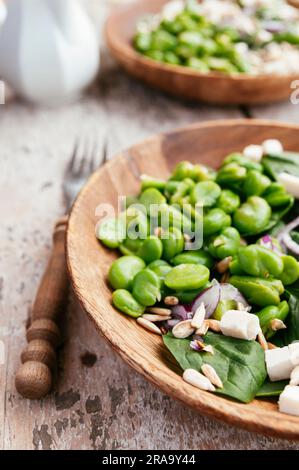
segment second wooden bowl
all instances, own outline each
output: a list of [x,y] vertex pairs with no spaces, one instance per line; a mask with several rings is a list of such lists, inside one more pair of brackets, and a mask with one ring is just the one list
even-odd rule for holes
[[158,13],[166,0],[145,0],[128,6],[117,9],[110,16],[106,24],[106,37],[108,46],[113,56],[128,73],[151,86],[158,88],[172,95],[190,100],[218,104],[232,105],[243,104],[252,105],[279,101],[289,99],[291,92],[291,82],[299,77],[292,75],[268,75],[252,76],[244,74],[236,75],[229,75],[214,73],[203,74],[186,67],[163,64],[147,58],[134,50],[132,43],[138,19],[148,13]]
[[[286,149],[299,151],[298,133],[299,127],[290,125],[254,120],[219,121],[195,125],[151,138],[123,152],[99,169],[91,178],[76,200],[70,216],[67,237],[67,253],[69,269],[74,291],[96,327],[128,364],[170,396],[181,401],[200,413],[252,431],[286,438],[299,440],[299,418],[278,413],[277,400],[255,400],[248,404],[239,403],[195,388],[183,381],[182,372],[173,358],[163,345],[162,338],[145,330],[132,319],[116,311],[111,304],[111,292],[107,283],[107,274],[112,261],[118,256],[115,250],[109,250],[99,243],[95,235],[95,226],[98,219],[95,212],[99,204],[108,203],[116,208],[119,195],[139,194],[140,188],[140,180],[138,176],[143,173],[162,178],[168,177],[175,164],[182,160],[200,162],[217,168],[225,156],[234,151],[241,151],[247,144],[260,143],[265,139],[276,138],[281,140]],[[195,427],[194,432],[200,432]]]

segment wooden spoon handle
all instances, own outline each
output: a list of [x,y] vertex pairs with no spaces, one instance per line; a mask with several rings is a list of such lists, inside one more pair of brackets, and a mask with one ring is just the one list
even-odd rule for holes
[[60,333],[58,325],[58,320],[67,300],[69,283],[66,269],[65,250],[65,240],[67,221],[67,216],[59,220],[56,225],[53,236],[53,243],[52,254],[37,293],[33,308],[31,323],[27,331],[27,338],[28,344],[21,356],[22,364],[17,372],[15,382],[17,391],[26,398],[33,399],[38,399],[48,394],[51,389],[53,382],[53,376],[56,366],[56,349],[60,340]]

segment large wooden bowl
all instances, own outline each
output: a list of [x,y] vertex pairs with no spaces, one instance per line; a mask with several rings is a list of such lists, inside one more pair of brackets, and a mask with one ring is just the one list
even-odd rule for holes
[[132,319],[116,311],[111,304],[111,292],[106,281],[107,272],[112,261],[118,255],[115,251],[107,249],[98,242],[95,236],[95,226],[98,219],[95,215],[95,208],[102,203],[109,203],[116,207],[118,195],[138,194],[140,187],[139,174],[145,173],[157,177],[167,177],[176,163],[182,160],[202,163],[217,167],[228,153],[240,150],[245,146],[252,143],[259,143],[268,138],[277,138],[282,141],[286,149],[299,151],[299,127],[256,120],[237,120],[233,121],[218,121],[194,125],[168,133],[156,136],[134,146],[118,155],[93,174],[75,202],[70,216],[67,237],[67,253],[69,270],[75,293],[97,329],[111,344],[127,363],[164,392],[190,406],[200,413],[256,432],[293,439],[299,439],[299,418],[278,413],[276,401],[256,400],[246,405],[194,388],[183,381],[179,367],[163,345],[161,337],[146,331]]
[[255,104],[281,101],[289,98],[291,93],[291,84],[293,80],[298,79],[298,75],[268,75],[252,76],[244,74],[236,75],[228,75],[217,73],[204,74],[186,67],[163,64],[145,57],[134,50],[132,40],[136,30],[136,24],[139,18],[145,14],[158,12],[167,0],[145,0],[129,6],[118,9],[112,13],[106,24],[106,37],[108,46],[112,54],[128,73],[150,85],[173,95],[190,100],[202,101],[210,103],[235,105],[240,104]]

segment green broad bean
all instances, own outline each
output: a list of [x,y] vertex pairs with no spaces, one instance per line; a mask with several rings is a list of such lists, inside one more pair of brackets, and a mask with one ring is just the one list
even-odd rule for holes
[[195,57],[189,57],[187,60],[186,65],[191,68],[203,73],[208,73],[210,69],[209,68],[209,67],[205,61],[199,58]]
[[221,189],[219,185],[213,181],[204,181],[196,184],[193,189],[190,195],[191,199],[191,203],[200,205],[203,207],[210,207],[214,206],[221,193]]
[[241,239],[239,232],[233,227],[227,227],[221,231],[218,235],[212,237],[208,246],[209,253],[215,258],[219,259],[223,259],[229,256],[234,256],[238,251],[240,247]]
[[243,154],[235,152],[228,155],[224,160],[222,166],[226,166],[228,164],[235,163],[242,167],[246,168],[248,170],[253,170],[257,171],[261,173],[263,172],[263,168],[262,164],[253,161],[243,155]]
[[166,261],[160,259],[152,262],[147,266],[147,269],[149,269],[155,272],[162,282],[163,281],[164,281],[166,275],[172,268],[171,264],[170,266]]
[[164,191],[166,186],[166,182],[163,180],[158,179],[147,175],[142,175],[141,178],[141,190],[143,193],[146,189],[150,188],[154,188],[160,191]]
[[139,202],[141,205],[145,207],[147,214],[148,215],[152,214],[153,210],[154,207],[155,209],[161,205],[166,203],[166,199],[165,197],[158,189],[154,188],[149,188],[144,191],[141,194],[139,198]]
[[177,40],[175,36],[168,32],[164,30],[161,29],[156,31],[152,34],[151,49],[163,52],[169,51],[173,50],[176,46],[177,44]]
[[181,200],[180,199],[187,195],[190,191],[195,185],[194,181],[190,178],[186,178],[178,184],[177,188],[170,198],[170,203],[172,204],[177,203]]
[[183,251],[185,242],[182,232],[178,229],[172,226],[168,231],[164,231],[162,240],[163,248],[163,258],[168,261],[172,259],[175,256]]
[[97,237],[104,245],[110,248],[117,248],[126,236],[126,228],[124,222],[119,218],[110,218],[102,221],[100,225],[98,230]]
[[216,178],[216,171],[213,169],[204,165],[200,164],[195,164],[193,167],[192,174],[190,177],[196,182],[198,182],[210,180],[215,180]]
[[215,208],[210,210],[207,214],[204,215],[203,220],[203,232],[205,236],[213,235],[218,232],[222,229],[227,227],[231,225],[231,217],[221,209]]
[[248,274],[252,276],[260,277],[265,278],[272,277],[279,278],[282,274],[284,268],[284,264],[281,256],[273,251],[256,244],[255,244],[240,248],[238,255],[239,264],[242,270]]
[[174,169],[169,181],[181,181],[185,179],[186,178],[192,178],[193,167],[194,168],[193,164],[187,161],[180,161],[182,162],[178,163]]
[[164,229],[168,230],[168,227],[175,228],[186,233],[190,233],[193,228],[193,223],[190,219],[186,214],[181,212],[180,205],[170,205],[166,204],[159,207],[158,220],[159,224],[158,225]]
[[151,44],[152,38],[150,33],[139,33],[135,36],[134,40],[134,44],[136,49],[140,52],[144,53],[149,51],[151,47]]
[[125,208],[127,209],[132,206],[138,204],[138,197],[134,196],[130,195],[132,196],[126,196],[125,199]]
[[118,247],[120,251],[123,255],[136,255],[141,247],[143,243],[143,240],[139,239],[140,238],[134,239],[126,238]]
[[206,60],[208,66],[210,70],[220,72],[233,73],[237,73],[239,69],[235,66],[233,64],[230,60],[223,57],[207,57]]
[[134,278],[132,292],[134,297],[141,305],[146,306],[153,306],[156,302],[161,300],[161,282],[159,278],[155,272],[149,269],[144,269],[139,271]]
[[286,286],[290,285],[297,281],[299,277],[299,264],[297,260],[292,256],[286,255],[282,255],[281,258],[283,264],[283,268],[282,273],[278,276],[282,283]]
[[235,211],[233,218],[233,222],[234,226],[238,229],[241,235],[256,235],[262,232],[267,226],[270,220],[272,211],[268,203],[262,198],[258,196],[252,196]]
[[173,65],[179,65],[181,64],[181,60],[180,59],[175,53],[176,52],[168,51],[164,53],[164,59],[165,63],[167,63]]
[[132,286],[135,275],[140,271],[145,268],[145,264],[143,260],[136,256],[122,256],[113,262],[110,268],[108,275],[108,280],[111,286],[115,289],[125,289],[130,290]]
[[163,62],[164,60],[164,53],[162,51],[156,50],[149,50],[144,53],[146,57],[150,58],[151,59],[159,62]]
[[212,318],[217,320],[220,321],[225,312],[229,310],[236,310],[237,308],[237,302],[234,300],[223,300],[219,302],[215,311],[212,316]]
[[289,311],[289,304],[285,301],[283,301],[277,305],[268,306],[264,308],[260,311],[256,313],[259,319],[261,327],[266,339],[270,339],[276,332],[272,327],[271,322],[276,319],[280,320],[284,322],[288,315]]
[[214,264],[213,259],[208,252],[203,249],[202,249],[194,251],[190,250],[191,251],[185,251],[171,259],[171,263],[176,266],[182,264],[200,264],[205,266],[209,268],[209,269],[212,268],[213,264]]
[[228,214],[231,214],[235,212],[239,207],[241,203],[240,198],[237,194],[232,191],[228,189],[223,189],[216,203],[216,207],[221,209]]
[[294,199],[286,190],[282,184],[274,182],[268,187],[263,195],[263,196],[270,206],[274,208],[274,209],[289,205]]
[[257,196],[261,196],[264,192],[271,184],[271,180],[266,176],[259,172],[255,170],[250,170],[247,174],[244,184],[243,188],[243,192],[247,197],[256,195]]
[[232,261],[231,261],[229,265],[229,269],[231,274],[240,275],[246,275],[243,270],[242,270],[237,256],[235,257],[234,257]]
[[170,180],[166,182],[164,192],[164,194],[169,200],[172,194],[173,195],[177,190],[178,189],[181,182],[182,181]]
[[139,238],[145,239],[147,236],[149,231],[148,220],[144,210],[144,207],[140,204],[130,206],[126,211],[124,216],[126,219],[126,223],[127,237],[131,239],[131,240]]
[[166,275],[165,280],[165,285],[171,289],[176,290],[192,290],[199,289],[203,286],[208,282],[210,273],[209,269],[205,266],[196,264],[181,264],[181,265],[173,267],[171,271]]
[[122,289],[116,289],[112,294],[112,300],[113,304],[117,309],[126,314],[134,318],[140,317],[144,312],[144,306],[139,303],[128,290]]
[[247,173],[246,167],[241,166],[236,163],[232,162],[222,167],[217,174],[216,181],[220,186],[234,190],[239,192],[245,180]]
[[162,257],[163,247],[162,241],[157,237],[153,235],[150,235],[146,240],[145,239],[137,252],[137,255],[144,260],[146,264],[150,263],[153,261],[158,260]]
[[245,297],[249,303],[261,306],[276,305],[280,304],[280,295],[284,292],[284,288],[282,282],[278,280],[267,280],[255,277],[247,276],[234,275],[230,278],[229,282],[238,289]]

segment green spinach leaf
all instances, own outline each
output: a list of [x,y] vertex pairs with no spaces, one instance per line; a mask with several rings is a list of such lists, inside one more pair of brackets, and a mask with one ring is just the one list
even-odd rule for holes
[[223,389],[218,389],[217,393],[231,397],[246,403],[250,402],[253,399],[265,380],[267,375],[265,364],[264,352],[260,345],[254,341],[248,341],[224,336],[209,332],[205,337],[205,343],[213,346],[215,354],[194,351],[190,347],[190,339],[177,339],[170,333],[163,336],[164,343],[173,355],[183,370],[190,368],[200,371],[202,364],[207,363],[214,367],[222,381],[224,386]]
[[290,310],[285,323],[286,323],[287,328],[278,332],[271,340],[275,344],[280,347],[285,346],[293,342],[299,340],[299,288],[289,287],[285,292],[289,305]]
[[276,180],[278,174],[282,172],[286,172],[291,174],[295,176],[299,176],[299,153],[293,152],[283,152],[282,154],[276,155],[268,155],[263,158],[262,163],[266,172],[274,179]]
[[275,382],[271,382],[267,379],[264,384],[263,384],[259,390],[256,395],[256,397],[265,397],[278,396],[281,394],[285,387],[290,382],[287,380],[279,381]]

